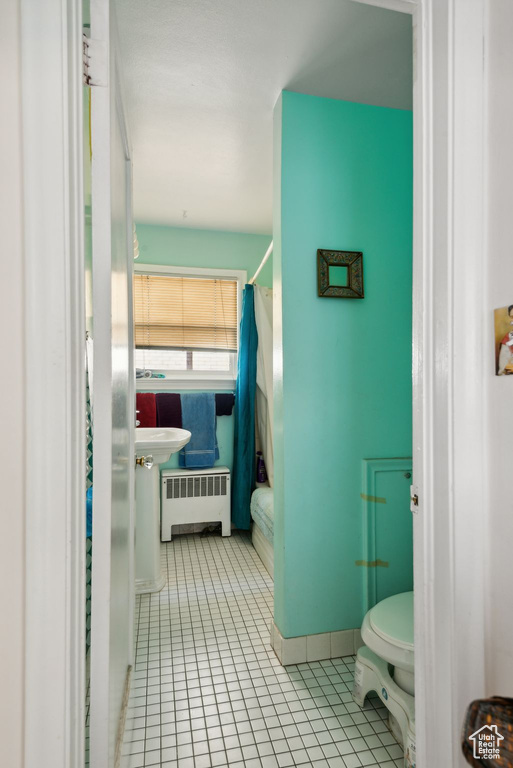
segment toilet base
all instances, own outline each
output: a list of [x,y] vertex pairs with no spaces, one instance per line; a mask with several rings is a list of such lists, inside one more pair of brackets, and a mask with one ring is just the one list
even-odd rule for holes
[[397,719],[389,712],[388,722],[389,728],[396,740],[400,745],[404,747],[404,740],[400,725]]
[[416,763],[415,748],[415,701],[414,697],[400,688],[390,674],[388,663],[373,652],[366,645],[358,650],[354,679],[353,696],[355,703],[362,707],[369,692],[375,691],[390,714],[390,728],[404,749],[405,768],[415,768]]

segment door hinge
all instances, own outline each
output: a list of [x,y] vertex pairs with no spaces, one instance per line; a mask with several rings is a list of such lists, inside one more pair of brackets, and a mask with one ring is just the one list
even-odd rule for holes
[[410,487],[410,508],[411,512],[415,513],[419,512],[419,498],[416,487],[412,484]]
[[83,83],[89,87],[96,86],[100,86],[104,87],[108,86],[108,73],[109,69],[108,65],[107,46],[103,41],[90,38],[83,32]]

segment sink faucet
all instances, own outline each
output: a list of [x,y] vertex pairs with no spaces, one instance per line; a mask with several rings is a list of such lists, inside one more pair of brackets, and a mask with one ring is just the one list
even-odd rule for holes
[[[135,424],[135,426],[138,427],[140,426],[140,419],[139,421],[136,417]],[[141,412],[138,410],[136,410],[136,416]]]

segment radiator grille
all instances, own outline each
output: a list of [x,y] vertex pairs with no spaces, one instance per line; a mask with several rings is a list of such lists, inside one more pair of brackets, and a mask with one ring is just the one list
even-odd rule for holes
[[168,478],[166,481],[166,498],[171,499],[190,498],[220,496],[227,496],[227,475],[217,475],[184,477],[176,478]]

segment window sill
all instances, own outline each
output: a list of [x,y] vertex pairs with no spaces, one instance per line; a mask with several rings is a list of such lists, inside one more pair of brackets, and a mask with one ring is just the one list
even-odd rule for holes
[[136,379],[136,391],[141,392],[151,392],[170,391],[175,392],[183,390],[214,391],[218,392],[223,391],[234,391],[236,383],[235,379],[231,377],[221,378],[195,378],[168,378],[164,379],[154,378],[144,378]]

